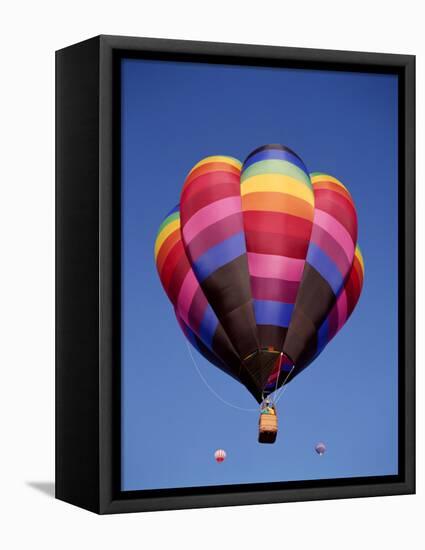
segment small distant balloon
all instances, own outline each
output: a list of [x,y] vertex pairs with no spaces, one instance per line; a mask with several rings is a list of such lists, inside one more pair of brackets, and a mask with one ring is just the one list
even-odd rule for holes
[[322,442],[318,442],[315,447],[315,451],[321,456],[323,456],[326,451],[326,445]]
[[226,459],[227,455],[226,452],[222,449],[217,449],[214,454],[214,457],[217,463],[221,463],[222,462]]

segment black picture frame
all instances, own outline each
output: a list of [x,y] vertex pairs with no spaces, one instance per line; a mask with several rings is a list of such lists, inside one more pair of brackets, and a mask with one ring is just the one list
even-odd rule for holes
[[[101,514],[172,509],[406,494],[415,493],[415,56],[352,52],[110,36],[99,36],[56,52],[56,498]],[[294,67],[397,74],[399,78],[399,212],[399,475],[391,476],[190,488],[124,492],[120,490],[120,214],[119,59],[129,57],[275,67]]]

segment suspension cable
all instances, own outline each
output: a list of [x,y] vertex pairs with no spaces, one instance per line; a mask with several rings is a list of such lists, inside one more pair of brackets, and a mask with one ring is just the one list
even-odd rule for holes
[[285,378],[281,387],[281,391],[278,395],[274,402],[275,406],[280,399],[285,391],[287,387],[286,383],[289,377],[292,373],[295,367],[295,365],[293,365],[291,369]]
[[258,412],[258,407],[252,408],[247,408],[238,406],[222,398],[210,385],[207,381],[204,376],[201,372],[197,363],[194,358],[190,344],[186,340],[186,345],[190,356],[199,376],[209,391],[219,400],[226,405],[232,408],[242,411],[249,412],[254,412],[252,411]]

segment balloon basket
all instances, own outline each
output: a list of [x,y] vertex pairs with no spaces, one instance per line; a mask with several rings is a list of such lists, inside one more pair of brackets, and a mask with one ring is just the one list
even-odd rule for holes
[[278,429],[278,425],[277,418],[276,414],[260,414],[259,425],[259,435],[258,439],[259,443],[270,444],[274,443],[276,440]]

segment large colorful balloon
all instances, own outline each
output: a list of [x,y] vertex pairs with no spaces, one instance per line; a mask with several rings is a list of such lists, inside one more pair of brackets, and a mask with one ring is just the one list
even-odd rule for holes
[[156,264],[162,284],[173,306],[182,331],[193,346],[212,363],[245,385],[258,401],[292,379],[314,360],[345,323],[357,304],[363,284],[364,263],[357,242],[357,216],[352,197],[342,183],[332,176],[320,173],[310,174],[300,157],[290,149],[281,145],[266,145],[252,152],[242,164],[232,157],[220,156],[207,157],[194,166],[185,180],[180,197],[180,205],[171,211],[160,226],[155,245]]

